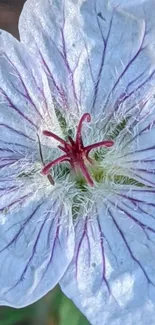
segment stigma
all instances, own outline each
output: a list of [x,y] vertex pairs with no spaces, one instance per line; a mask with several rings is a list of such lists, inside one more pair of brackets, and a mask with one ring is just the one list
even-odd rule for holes
[[76,173],[80,171],[82,174],[85,180],[89,186],[94,186],[94,182],[92,178],[88,169],[88,164],[92,165],[94,163],[93,159],[89,157],[90,151],[96,148],[107,147],[112,147],[114,143],[112,140],[106,140],[85,146],[84,147],[82,136],[82,132],[83,122],[86,122],[85,121],[89,123],[91,120],[91,116],[89,113],[85,113],[81,118],[77,127],[76,136],[74,140],[72,137],[68,136],[68,141],[66,141],[61,138],[54,133],[50,132],[51,131],[44,130],[43,133],[45,136],[50,137],[58,141],[59,143],[58,147],[63,153],[63,155],[50,162],[46,165],[43,167],[42,171],[41,171],[43,175],[49,175],[50,169],[56,165],[60,163],[67,162],[69,163],[73,171]]

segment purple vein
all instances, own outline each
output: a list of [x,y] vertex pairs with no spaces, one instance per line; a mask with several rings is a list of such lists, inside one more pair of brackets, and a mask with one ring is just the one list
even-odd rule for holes
[[26,95],[18,90],[12,82],[11,83],[14,89],[16,90],[28,100],[29,100],[29,101],[32,105],[38,114],[41,118],[42,120],[43,118],[41,114],[34,103],[32,99],[24,82],[20,73],[15,65],[9,58],[5,52],[5,56],[6,58],[9,62],[15,71],[17,75],[18,76],[21,83],[25,91]]
[[[43,203],[40,203],[33,212],[23,223],[20,229],[12,239],[4,248],[0,250],[0,253],[7,249],[8,248],[12,245],[14,241],[16,242],[19,237],[24,229],[24,227],[28,225],[28,224],[32,219],[36,213],[38,209],[39,209],[42,204]],[[29,193],[28,195],[23,197],[23,198],[28,196],[33,193]],[[7,208],[10,207],[10,206],[12,203],[8,206],[7,207]],[[16,201],[14,202],[20,202],[18,201],[20,200]],[[20,199],[22,199],[21,197]]]
[[148,282],[152,284],[154,287],[154,284],[150,279],[147,274],[143,266],[140,262],[134,255],[126,239],[124,233],[123,235],[123,231],[120,228],[113,215],[109,208],[108,209],[109,215],[110,215],[113,221],[115,226],[116,226],[116,228],[121,236],[127,249],[130,254],[131,258],[138,264],[146,278]]
[[97,98],[99,86],[101,79],[102,72],[104,65],[105,61],[106,53],[108,42],[110,36],[112,25],[113,19],[113,15],[112,18],[111,18],[109,27],[108,34],[105,41],[103,52],[102,54],[100,66],[97,78],[97,81],[95,87],[94,97],[92,105],[91,110],[92,111],[95,105]]
[[39,240],[39,238],[46,222],[48,220],[46,219],[45,219],[40,228],[37,235],[36,239],[34,243],[33,249],[30,257],[21,275],[19,279],[6,293],[10,292],[13,289],[22,281],[24,280],[24,277],[27,271],[29,266],[33,259],[36,252],[37,247]]
[[111,95],[113,91],[114,91],[118,84],[121,79],[127,71],[129,67],[133,64],[135,60],[139,55],[141,52],[143,48],[142,48],[144,41],[146,33],[146,29],[144,29],[144,33],[142,38],[141,43],[139,48],[135,54],[132,58],[128,63],[122,72],[113,86],[110,92],[106,101],[105,106],[106,106],[109,101]]
[[18,134],[18,135],[25,136],[23,137],[27,138],[32,141],[36,141],[35,140],[31,138],[31,137],[20,131],[15,129],[12,127],[3,123],[0,123],[0,127],[4,127]]
[[84,223],[84,228],[82,233],[81,238],[77,247],[77,250],[75,258],[76,262],[76,280],[78,276],[78,260],[81,247],[86,236],[86,238],[88,246],[88,251],[89,267],[90,265],[90,244],[87,232],[87,227],[88,217],[86,217]]
[[[133,216],[123,208],[122,208],[119,206],[118,205],[119,210],[126,214],[127,217],[137,224],[138,224],[138,226],[142,229],[145,234],[148,240],[149,239],[150,239],[147,233],[146,229],[154,233],[155,233],[155,229],[152,228],[148,226],[135,217]],[[109,199],[109,201],[111,204],[112,205],[115,207],[115,204],[111,201]],[[126,207],[130,209],[130,207],[125,203],[123,203]]]
[[9,105],[7,106],[13,108],[18,114],[36,128],[38,127],[23,113],[16,107],[6,93],[1,87],[0,90],[3,95],[4,95]]

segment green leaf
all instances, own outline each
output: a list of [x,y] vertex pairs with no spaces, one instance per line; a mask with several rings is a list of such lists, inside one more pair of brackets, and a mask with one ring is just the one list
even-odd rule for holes
[[29,316],[31,313],[32,309],[31,307],[20,309],[15,309],[7,307],[1,307],[0,314],[0,325],[16,325],[21,324],[21,322],[29,318]]
[[90,324],[86,318],[84,316],[75,306],[72,302],[72,301],[67,298],[68,297],[63,296],[62,301],[61,299],[60,312],[59,310],[60,316],[60,325],[70,325],[68,324],[75,325],[90,325]]

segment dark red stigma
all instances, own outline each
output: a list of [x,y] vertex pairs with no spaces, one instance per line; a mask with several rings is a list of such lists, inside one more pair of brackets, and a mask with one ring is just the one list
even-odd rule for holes
[[90,186],[91,186],[95,185],[90,175],[86,165],[85,162],[87,161],[91,164],[93,163],[92,159],[89,156],[90,151],[95,148],[104,147],[109,147],[113,146],[114,142],[110,140],[107,140],[92,144],[85,147],[83,144],[82,137],[82,125],[84,121],[90,122],[91,120],[91,115],[88,113],[84,113],[80,120],[77,129],[76,138],[74,141],[69,135],[68,138],[68,142],[67,142],[55,134],[49,131],[44,130],[43,133],[46,136],[51,137],[58,141],[61,145],[58,145],[58,148],[64,152],[64,155],[63,155],[52,161],[46,165],[44,167],[42,170],[42,174],[46,175],[49,174],[49,170],[55,165],[61,162],[68,161],[74,171],[80,170],[82,173],[86,181]]

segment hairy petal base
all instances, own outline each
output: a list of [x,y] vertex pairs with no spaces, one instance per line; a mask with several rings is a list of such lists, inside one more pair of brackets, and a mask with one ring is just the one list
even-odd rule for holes
[[124,174],[129,176],[133,178],[142,184],[149,186],[153,188],[155,187],[155,140],[155,117],[154,100],[150,101],[142,115],[138,112],[134,117],[129,119],[128,123],[126,125],[126,132],[122,132],[119,137],[118,152],[114,154],[117,159],[114,164],[116,166],[113,168],[122,168]]

